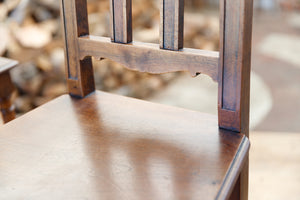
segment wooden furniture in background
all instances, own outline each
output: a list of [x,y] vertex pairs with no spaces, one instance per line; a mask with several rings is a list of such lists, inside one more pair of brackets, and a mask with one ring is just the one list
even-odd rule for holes
[[[225,0],[220,2],[220,25],[221,29],[220,52],[216,52],[183,48],[183,0],[161,0],[161,44],[151,44],[132,41],[131,14],[131,0],[111,0],[111,38],[107,38],[89,35],[86,0],[62,0],[62,15],[65,37],[66,67],[66,77],[70,95],[64,95],[46,104],[0,128],[0,181],[0,198],[7,199],[25,198],[30,199],[183,199],[247,199],[248,194],[249,102],[252,11],[252,0]],[[152,73],[162,73],[176,71],[188,71],[193,77],[203,72],[219,83],[219,112],[218,116],[166,106],[97,91],[95,89],[91,56],[100,60],[106,58],[116,61],[133,70]]]
[[14,119],[15,117],[15,111],[14,106],[12,102],[12,95],[15,90],[15,86],[12,82],[9,70],[11,69],[17,65],[17,61],[1,57],[0,58],[0,106],[2,118],[3,122],[6,123]]

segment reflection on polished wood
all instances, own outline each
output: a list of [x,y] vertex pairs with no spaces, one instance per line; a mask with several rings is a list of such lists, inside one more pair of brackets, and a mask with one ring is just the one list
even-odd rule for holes
[[182,200],[203,199],[225,199],[233,188],[234,183],[237,179],[248,152],[249,144],[248,139],[242,134],[223,130],[218,128],[217,116],[155,104],[125,97],[100,92],[96,92],[83,99],[77,99],[65,95],[11,122],[0,128],[0,199],[127,199],[131,200],[142,199]]

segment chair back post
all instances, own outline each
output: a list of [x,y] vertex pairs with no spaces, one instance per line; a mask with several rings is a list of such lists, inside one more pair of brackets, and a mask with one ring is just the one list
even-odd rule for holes
[[218,103],[219,125],[222,128],[242,133],[248,136],[249,128],[249,107],[250,85],[251,46],[252,30],[252,24],[253,0],[242,0],[238,1],[232,0],[220,0],[220,30],[219,77],[219,96]]
[[[249,137],[249,112],[250,90],[251,53],[252,24],[253,6],[253,0],[242,0],[238,1],[232,0],[220,0],[220,40],[219,63],[219,92],[218,107],[219,127],[222,128],[242,133]],[[244,166],[236,183],[230,199],[235,200],[248,200],[249,168],[249,157],[247,157]]]
[[87,0],[61,0],[62,13],[61,13],[63,24],[65,47],[66,69],[66,77],[69,91],[70,95],[81,97],[84,97],[91,93],[95,91],[95,87],[93,71],[92,62],[91,57],[87,57],[81,60],[80,59],[79,54],[78,37],[90,34],[89,33],[88,19],[87,12]]

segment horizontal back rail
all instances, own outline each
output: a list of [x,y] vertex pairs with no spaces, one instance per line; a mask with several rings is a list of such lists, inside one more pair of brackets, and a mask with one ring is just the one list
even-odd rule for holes
[[209,51],[194,49],[184,48],[178,51],[174,51],[162,50],[158,44],[145,43],[139,42],[133,42],[129,44],[112,43],[109,38],[94,36],[83,36],[78,38],[79,50],[79,56],[81,60],[88,56],[92,56],[99,60],[105,58],[112,60],[119,63],[132,70],[156,74],[180,71],[188,71],[193,77],[201,73],[208,75],[216,82],[218,78],[218,65],[219,53],[214,51]]

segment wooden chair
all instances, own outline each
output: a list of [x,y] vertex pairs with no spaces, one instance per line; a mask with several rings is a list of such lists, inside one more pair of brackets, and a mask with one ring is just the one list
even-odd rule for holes
[[15,90],[14,84],[12,82],[10,74],[10,70],[17,65],[18,62],[13,60],[1,57],[0,58],[0,102],[1,116],[4,123],[6,123],[14,119],[15,119],[15,109],[13,104],[12,103],[12,97],[13,93]]
[[[0,128],[0,199],[137,199],[176,199],[180,200],[201,199],[247,199],[248,177],[248,165],[249,93],[252,14],[252,0],[228,0],[220,1],[220,19],[221,32],[220,53],[194,49],[183,48],[183,0],[164,0],[161,4],[161,18],[160,45],[132,41],[131,14],[131,0],[111,0],[112,39],[89,35],[86,0],[62,0],[62,15],[65,33],[66,71],[67,81],[70,95],[64,95],[7,124]],[[194,76],[203,72],[219,83],[219,115],[215,116],[173,107],[166,106],[106,93],[95,90],[93,75],[91,56],[100,60],[106,58],[116,61],[133,70],[152,73],[162,73],[176,71],[188,71]]]

